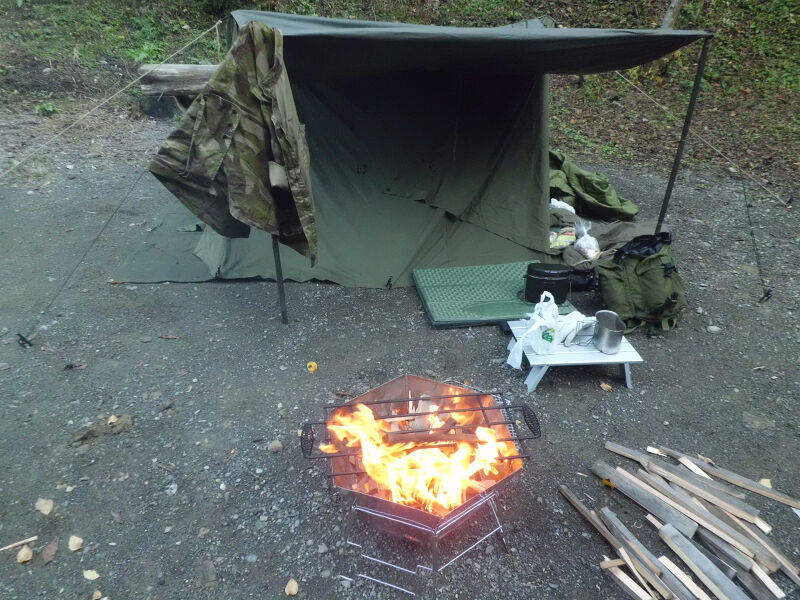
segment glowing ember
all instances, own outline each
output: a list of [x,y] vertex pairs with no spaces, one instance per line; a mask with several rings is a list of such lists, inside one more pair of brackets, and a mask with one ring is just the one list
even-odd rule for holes
[[355,467],[362,467],[366,474],[361,484],[365,493],[374,493],[396,502],[416,507],[441,515],[461,505],[467,497],[481,492],[521,466],[520,460],[498,460],[498,457],[517,455],[517,449],[513,442],[496,440],[508,436],[507,427],[482,427],[483,411],[451,412],[447,409],[465,408],[465,403],[455,396],[445,408],[420,398],[416,413],[409,402],[408,413],[393,413],[378,419],[369,406],[362,404],[333,413],[328,424],[332,443],[319,445],[321,451],[331,454],[360,449],[360,457],[349,460]]

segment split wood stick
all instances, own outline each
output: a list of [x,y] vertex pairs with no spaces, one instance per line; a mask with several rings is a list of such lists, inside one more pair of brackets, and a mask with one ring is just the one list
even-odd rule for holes
[[640,486],[633,484],[610,466],[602,461],[596,461],[592,468],[593,472],[600,478],[610,481],[614,487],[649,512],[655,515],[663,521],[672,523],[682,532],[691,537],[697,529],[697,524],[687,517],[655,496],[655,490],[644,484]]
[[718,556],[731,564],[737,568],[748,571],[752,568],[754,561],[720,538],[712,533],[700,528],[697,533],[698,538]]
[[0,551],[10,550],[26,544],[34,542],[38,540],[38,536],[34,536],[29,538],[15,542],[1,548],[0,547]]
[[736,578],[756,600],[773,600],[773,595],[756,577],[749,572],[741,570],[737,570]]
[[770,547],[762,543],[763,536],[759,537],[754,536],[753,532],[757,531],[755,527],[741,519],[731,514],[720,511],[726,515],[723,520],[729,523],[736,529],[740,531],[760,547],[761,551],[755,557],[760,564],[770,572],[773,572],[781,568],[781,563]]
[[685,456],[692,462],[708,474],[743,488],[772,499],[792,507],[800,509],[800,501],[788,495],[762,485],[752,480],[725,469],[711,465],[699,459],[694,458],[674,450],[664,447],[659,447],[662,451],[677,459],[681,456]]
[[751,570],[751,573],[759,579],[776,598],[781,599],[786,597],[786,595],[780,588],[764,570],[760,565],[756,564]]
[[724,523],[712,515],[703,514],[699,508],[693,509],[684,506],[645,484],[621,468],[617,468],[617,472],[643,488],[647,488],[657,498],[693,521],[711,531],[749,556],[754,556],[763,550],[751,540]]
[[450,434],[445,431],[441,431],[434,429],[429,431],[413,432],[409,433],[395,432],[386,432],[386,438],[388,443],[407,443],[412,442],[421,443],[428,442],[432,443],[439,442],[462,442],[477,443],[479,440],[475,434],[470,434],[460,433]]
[[644,466],[649,471],[653,472],[683,488],[693,494],[721,507],[731,514],[735,515],[749,522],[753,523],[759,515],[759,510],[731,496],[725,498],[721,493],[709,488],[695,477],[694,481],[670,465],[662,464],[648,460]]
[[[623,544],[621,544],[616,550],[621,559],[625,562],[631,572],[639,582],[646,593],[650,594],[650,589],[647,582],[651,581],[648,575],[652,575],[646,567],[636,558],[630,555]],[[655,597],[660,597],[657,592]],[[671,600],[671,596],[667,599]]]
[[637,600],[653,600],[653,597],[642,588],[618,567],[611,567],[608,571],[614,578],[614,579],[622,590],[626,592],[629,596]]
[[[774,556],[769,548],[751,537],[744,525],[751,525],[731,515],[719,507],[709,503],[701,499],[695,499],[700,505],[704,507],[715,516],[735,530],[741,533],[755,542],[761,550],[758,555],[758,559],[762,565],[772,571],[777,570],[781,565]],[[721,551],[727,554],[732,553],[728,556],[742,568],[749,571],[751,565],[754,560],[741,554],[737,549],[732,547],[728,543],[714,535],[710,534]]]
[[646,520],[652,524],[656,529],[659,529],[664,525],[657,519],[653,515],[649,514],[646,516]]
[[[714,481],[711,477],[686,457],[680,457],[678,460],[682,465],[697,475],[703,478]],[[661,453],[662,456],[667,456],[667,454]]]
[[621,559],[610,559],[606,557],[600,564],[601,569],[605,570],[614,567],[618,567],[625,566],[625,562]]
[[703,545],[693,540],[692,542],[696,549],[704,555],[729,579],[733,579],[736,574],[736,569]]
[[651,553],[619,519],[616,514],[607,507],[600,509],[600,517],[614,536],[622,542],[627,542],[634,554],[658,577],[661,573],[661,569],[656,557]]
[[800,571],[768,538],[746,523],[742,523],[742,526],[748,534],[765,547],[773,556],[779,564],[781,569],[793,583],[800,587]]
[[747,595],[729,579],[704,555],[695,548],[690,541],[686,538],[670,524],[667,524],[659,530],[659,534],[662,539],[712,592],[721,600],[748,600]]
[[651,446],[647,446],[646,450],[649,454],[650,453],[664,457],[668,457],[668,455],[662,452],[662,451],[655,447]]
[[683,571],[668,558],[665,556],[660,556],[659,561],[663,564],[665,568],[681,581],[682,584],[699,600],[712,600],[709,595],[693,581],[690,576]]
[[[684,582],[671,571],[665,567],[663,563],[658,559],[656,559],[662,568],[660,577],[678,600],[695,600],[696,596],[684,583]],[[647,520],[658,530],[664,525],[648,513]]]
[[594,511],[589,511],[586,507],[564,484],[558,487],[561,493],[597,531],[601,534],[617,553],[625,562],[631,571],[642,583],[644,587],[647,587],[627,554],[622,547],[620,543],[614,536],[605,526]]
[[695,505],[689,496],[682,489],[671,486],[668,482],[661,477],[657,475],[638,469],[635,475],[642,481],[656,490],[675,501],[689,508],[693,508]]
[[[652,458],[642,453],[613,442],[606,442],[605,448],[610,451],[640,463],[646,469],[646,462],[652,462]],[[725,483],[711,479],[712,480],[702,480],[706,485],[740,499],[745,499],[747,495]],[[661,455],[666,455],[665,448],[662,447],[657,450],[663,451]],[[662,465],[667,463],[657,460],[656,464]],[[677,461],[678,456],[668,455],[674,457]]]

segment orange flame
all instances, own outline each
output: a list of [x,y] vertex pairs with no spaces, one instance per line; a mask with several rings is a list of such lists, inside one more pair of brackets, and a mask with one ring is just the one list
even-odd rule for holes
[[[386,419],[377,419],[370,408],[359,403],[351,410],[341,410],[333,414],[328,426],[333,442],[319,446],[321,451],[328,453],[342,452],[346,448],[360,448],[362,465],[369,477],[395,502],[413,506],[439,514],[453,509],[462,504],[467,492],[479,493],[495,482],[480,481],[515,467],[507,463],[519,461],[501,461],[498,457],[515,455],[517,451],[513,443],[497,441],[498,436],[493,427],[476,426],[469,431],[478,439],[470,444],[455,436],[456,442],[449,442],[440,434],[436,440],[393,443],[386,441],[390,426]],[[460,425],[475,423],[475,412],[450,412],[434,413],[441,409],[433,404],[424,412],[435,412],[424,417],[430,428],[446,435],[458,432],[447,425],[450,418]]]

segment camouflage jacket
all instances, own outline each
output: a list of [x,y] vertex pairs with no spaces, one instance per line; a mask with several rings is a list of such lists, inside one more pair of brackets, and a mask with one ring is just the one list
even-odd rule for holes
[[314,257],[317,242],[310,177],[310,159],[303,125],[299,120],[283,59],[283,40],[281,32],[251,21],[243,27],[235,43],[201,94],[197,97],[151,162],[150,170],[183,204],[218,233],[230,237],[247,237],[251,226],[279,236],[281,242],[310,257]]

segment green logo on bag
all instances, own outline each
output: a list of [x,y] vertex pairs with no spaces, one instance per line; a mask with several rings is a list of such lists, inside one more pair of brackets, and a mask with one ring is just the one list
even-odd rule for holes
[[550,343],[552,343],[554,338],[553,333],[554,335],[554,330],[553,328],[549,328],[542,331],[542,339]]

